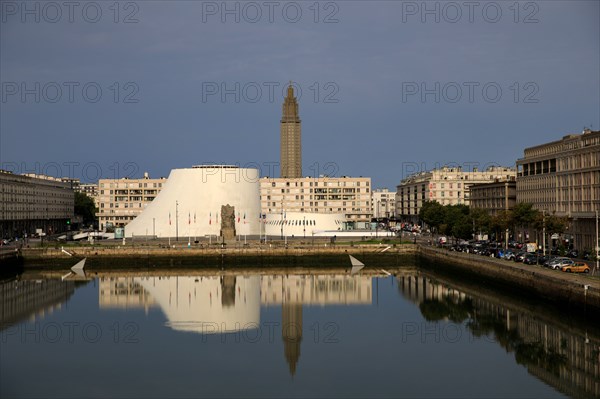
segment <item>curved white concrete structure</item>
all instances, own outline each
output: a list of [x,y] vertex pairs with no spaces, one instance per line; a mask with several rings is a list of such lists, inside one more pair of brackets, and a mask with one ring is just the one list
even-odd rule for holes
[[259,235],[260,200],[259,173],[257,169],[223,165],[205,165],[172,170],[162,190],[143,212],[125,227],[125,236],[188,237],[200,237],[210,234],[219,236],[221,229],[221,205],[230,205],[235,207],[235,227],[237,235]]
[[166,324],[174,330],[207,334],[232,332],[260,328],[260,276],[254,276],[190,277],[186,276],[148,277],[137,277],[133,280],[141,285],[159,305],[168,320]]
[[283,227],[283,236],[307,237],[325,232],[333,232],[332,235],[337,231],[341,231],[344,225],[345,219],[344,214],[332,213],[287,212],[283,214],[267,214],[266,217],[264,230],[267,236],[281,236]]

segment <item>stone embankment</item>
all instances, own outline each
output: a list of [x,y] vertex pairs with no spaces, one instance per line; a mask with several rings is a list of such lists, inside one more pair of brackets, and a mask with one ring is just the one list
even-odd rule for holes
[[25,260],[25,269],[53,268],[58,269],[70,264],[76,259],[87,258],[87,265],[101,269],[148,267],[209,267],[223,265],[229,267],[251,266],[262,267],[280,266],[301,267],[339,266],[348,263],[347,255],[354,255],[366,264],[376,264],[382,266],[397,266],[405,263],[408,257],[413,265],[418,249],[414,244],[380,245],[322,245],[318,246],[302,245],[266,245],[232,246],[222,248],[218,246],[190,247],[181,246],[175,248],[151,246],[116,246],[36,248],[23,249],[22,255]]
[[462,274],[473,280],[477,280],[484,284],[489,283],[495,285],[509,288],[527,296],[536,297],[563,305],[576,306],[600,312],[600,279],[598,275],[568,273],[550,269],[535,265],[527,265],[516,262],[470,254],[449,251],[444,249],[428,246],[420,246],[418,251],[421,258],[427,261],[420,262],[420,266],[436,271],[451,271],[457,274]]

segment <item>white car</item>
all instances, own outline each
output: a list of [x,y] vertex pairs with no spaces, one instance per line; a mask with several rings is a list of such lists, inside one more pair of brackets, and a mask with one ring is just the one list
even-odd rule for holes
[[563,266],[568,266],[574,264],[574,260],[567,258],[556,258],[556,259],[550,262],[549,267],[555,270],[561,270]]

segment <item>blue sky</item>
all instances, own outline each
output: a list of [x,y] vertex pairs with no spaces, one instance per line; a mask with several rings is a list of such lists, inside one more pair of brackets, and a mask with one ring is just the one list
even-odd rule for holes
[[303,92],[299,100],[302,123],[304,175],[324,173],[372,177],[374,187],[394,187],[406,173],[449,163],[461,165],[513,165],[525,147],[559,139],[566,134],[581,132],[585,125],[600,129],[600,3],[596,1],[478,2],[471,9],[462,2],[319,2],[295,2],[228,2],[225,10],[222,2],[158,1],[119,2],[118,13],[112,1],[82,2],[71,10],[61,3],[1,1],[0,16],[0,165],[18,172],[38,171],[92,180],[96,177],[140,176],[146,170],[153,176],[167,176],[170,169],[208,162],[260,165],[263,175],[269,175],[269,165],[279,161],[279,123],[283,91],[287,82],[293,80]]

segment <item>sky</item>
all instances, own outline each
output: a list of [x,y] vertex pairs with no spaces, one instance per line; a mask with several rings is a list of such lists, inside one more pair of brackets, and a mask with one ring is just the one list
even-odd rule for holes
[[408,174],[448,164],[469,168],[515,164],[525,148],[556,140],[589,127],[600,130],[600,1],[482,1],[464,2],[358,1],[288,2],[112,1],[48,2],[0,0],[0,168],[20,173],[41,173],[93,182],[99,178],[141,177],[146,170],[151,177],[168,176],[170,169],[206,163],[221,163],[260,168],[262,176],[279,176],[279,124],[286,85],[292,80],[298,96],[302,128],[303,174],[310,177],[323,174],[372,177],[372,186],[393,188]]

